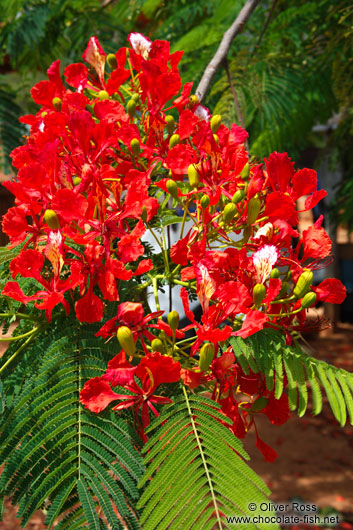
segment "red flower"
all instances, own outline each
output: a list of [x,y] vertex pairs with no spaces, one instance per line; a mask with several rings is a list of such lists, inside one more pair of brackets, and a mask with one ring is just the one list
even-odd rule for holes
[[[80,394],[81,401],[87,408],[93,412],[99,412],[105,409],[112,401],[121,400],[119,404],[114,406],[112,410],[120,410],[131,407],[135,409],[137,419],[137,412],[141,408],[142,425],[139,425],[140,434],[145,441],[147,439],[144,430],[149,424],[149,408],[157,416],[159,415],[153,404],[164,404],[171,403],[170,399],[166,397],[154,395],[154,392],[157,386],[163,383],[177,382],[180,378],[180,366],[179,362],[175,362],[169,357],[164,357],[158,352],[153,352],[142,359],[135,372],[141,381],[142,387],[138,386],[135,381],[131,381],[124,386],[131,394],[118,394],[112,391],[108,382],[101,377],[98,377],[86,382]],[[107,377],[113,376],[117,374],[110,374]],[[125,368],[130,371],[130,366]],[[124,362],[121,358],[119,361]],[[121,377],[120,374],[116,377]]]
[[183,175],[187,174],[189,165],[197,162],[197,158],[194,149],[188,145],[178,144],[169,151],[167,156],[165,160],[166,166],[176,175]]

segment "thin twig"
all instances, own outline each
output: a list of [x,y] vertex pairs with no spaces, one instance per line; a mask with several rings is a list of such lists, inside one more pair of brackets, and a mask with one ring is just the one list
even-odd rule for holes
[[268,16],[264,25],[262,31],[256,44],[250,56],[250,59],[257,51],[257,50],[259,47],[263,37],[267,29],[274,10],[277,2],[279,0],[273,0],[273,2],[269,12]]
[[199,84],[196,90],[196,94],[201,102],[209,88],[215,74],[227,55],[231,45],[236,35],[240,33],[247,21],[258,4],[260,0],[248,0],[245,4],[229,29],[225,32],[221,42],[216,53],[207,66]]

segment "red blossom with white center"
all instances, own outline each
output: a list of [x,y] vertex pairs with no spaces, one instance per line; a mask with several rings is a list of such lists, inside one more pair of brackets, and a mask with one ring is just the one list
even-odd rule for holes
[[256,278],[258,283],[264,283],[270,275],[273,268],[277,261],[278,261],[279,255],[278,249],[273,245],[265,245],[253,254],[252,258],[254,266],[256,270]]

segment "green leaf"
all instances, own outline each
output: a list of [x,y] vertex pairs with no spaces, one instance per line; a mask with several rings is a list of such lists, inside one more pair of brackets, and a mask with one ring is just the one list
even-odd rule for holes
[[[353,374],[312,357],[303,352],[298,344],[291,346],[286,345],[282,334],[273,330],[263,330],[255,335],[248,337],[245,341],[238,337],[231,337],[229,342],[233,347],[236,357],[246,374],[250,369],[256,373],[260,370],[264,373],[267,387],[269,391],[274,390],[275,399],[280,399],[284,389],[283,382],[285,375],[288,381],[288,394],[290,409],[293,410],[297,409],[300,417],[304,415],[307,409],[308,401],[308,386],[311,386],[314,416],[322,411],[322,388],[324,389],[335,417],[343,426],[346,422],[348,410],[350,423],[353,424],[353,401],[352,397],[353,387]],[[228,348],[226,343],[224,349]]]
[[[81,528],[88,524],[90,528],[106,528],[105,519],[115,528],[139,528],[137,516],[133,508],[139,495],[137,484],[142,475],[144,467],[129,425],[116,414],[108,413],[99,416],[83,409],[79,397],[79,392],[87,379],[104,371],[107,358],[111,358],[114,354],[101,339],[94,337],[92,330],[78,325],[70,327],[61,323],[52,334],[48,344],[42,339],[30,346],[31,351],[37,349],[37,363],[31,377],[2,415],[0,427],[0,457],[5,466],[0,479],[1,494],[11,496],[19,508],[18,513],[24,524],[45,503],[47,511],[47,523],[50,529],[58,517],[65,512],[66,516],[59,524],[59,528]],[[118,519],[115,510],[120,514]]]
[[[219,413],[220,405],[204,396],[188,394],[184,387],[182,396],[177,397],[172,405],[164,408],[161,414],[147,430],[152,435],[143,450],[147,469],[139,484],[146,487],[138,503],[138,508],[144,508],[140,519],[144,530],[176,530],[181,528],[200,529],[208,528],[216,529],[231,528],[226,521],[226,515],[246,515],[249,502],[261,503],[266,501],[269,490],[259,477],[248,466],[243,460],[249,458],[238,439],[221,422],[225,417]],[[254,528],[265,529],[265,525],[248,523],[246,527],[250,530]]]

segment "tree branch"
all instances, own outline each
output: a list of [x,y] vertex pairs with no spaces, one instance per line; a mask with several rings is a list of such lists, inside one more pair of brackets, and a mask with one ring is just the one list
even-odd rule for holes
[[237,34],[239,34],[250,17],[260,0],[247,0],[234,22],[225,33],[216,53],[206,68],[201,80],[196,90],[196,94],[201,102],[202,101],[209,88],[215,74],[227,55],[233,40]]

